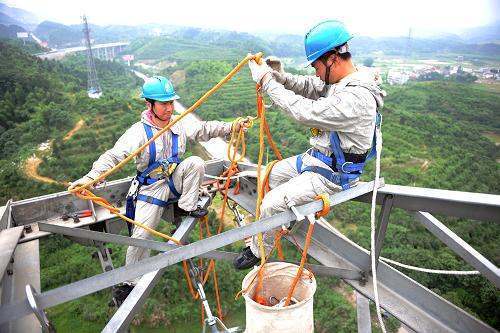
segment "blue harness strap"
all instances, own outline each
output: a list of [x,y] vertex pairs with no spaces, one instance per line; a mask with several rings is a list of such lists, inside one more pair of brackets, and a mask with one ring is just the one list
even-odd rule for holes
[[[303,155],[299,155],[297,158],[296,165],[297,172],[300,174],[307,171],[314,172],[319,174],[328,180],[341,186],[344,191],[350,187],[349,183],[357,178],[359,178],[363,171],[366,161],[373,158],[376,154],[376,132],[381,123],[381,115],[377,112],[375,124],[375,129],[372,142],[372,146],[364,162],[360,163],[355,163],[347,161],[346,160],[340,144],[340,140],[337,132],[331,132],[330,137],[330,147],[335,157],[335,167],[338,172],[336,172],[332,169],[315,166],[302,167],[303,163]],[[313,150],[310,155],[320,160],[326,164],[333,167],[333,159],[317,150]]]
[[[156,159],[156,147],[155,142],[152,142],[149,146],[149,161],[148,166],[153,165]],[[153,136],[153,134],[151,126],[145,123],[143,123],[143,126],[145,130],[147,136],[148,142]]]
[[339,174],[335,173],[332,169],[320,167],[318,166],[307,166],[303,168],[303,158],[304,154],[302,154],[297,156],[296,165],[297,171],[300,175],[304,172],[312,172],[320,174],[322,176],[328,180],[333,183],[338,184],[340,183],[340,179]]
[[[150,185],[155,183],[161,179],[153,178],[149,176],[151,172],[159,167],[163,167],[165,171],[171,163],[179,164],[181,160],[178,156],[179,149],[178,148],[178,141],[179,143],[178,135],[172,132],[172,147],[171,156],[165,159],[156,160],[156,146],[154,140],[149,146],[149,159],[148,166],[143,172],[138,172],[136,178],[141,186],[144,185]],[[181,195],[175,187],[172,177],[168,177],[168,184],[170,191],[174,196],[175,198],[166,201],[138,193],[135,199],[163,207],[167,207],[170,203],[178,201],[178,200]],[[135,204],[133,208],[132,205],[136,201],[132,198],[127,197],[127,212],[130,211],[130,215],[135,215]],[[149,141],[153,136],[153,132],[152,128],[149,124],[143,123],[143,126],[147,136]]]

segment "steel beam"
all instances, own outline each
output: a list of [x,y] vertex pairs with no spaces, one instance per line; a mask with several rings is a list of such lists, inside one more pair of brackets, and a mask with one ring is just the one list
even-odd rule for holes
[[390,213],[392,209],[393,203],[393,195],[386,195],[383,200],[379,219],[380,221],[379,226],[377,230],[376,236],[375,247],[376,265],[378,265],[378,259],[380,255],[385,237],[389,220]]
[[438,238],[444,243],[453,251],[462,258],[469,264],[478,270],[478,271],[498,288],[500,289],[500,269],[478,252],[472,247],[428,212],[419,212],[414,213],[415,217],[423,224],[425,228]]
[[15,251],[13,263],[9,266],[10,272],[3,277],[2,284],[2,294],[0,312],[9,304],[17,303],[20,301],[26,302],[26,304],[29,308],[24,318],[14,317],[0,325],[0,332],[10,333],[41,332],[41,328],[38,320],[29,306],[26,296],[26,285],[30,284],[36,291],[40,292],[40,271],[39,248],[39,240],[18,245]]
[[[39,304],[42,309],[54,306],[92,293],[112,286],[121,282],[141,276],[149,272],[158,270],[181,261],[186,260],[246,238],[281,226],[295,220],[294,214],[289,211],[286,211],[263,219],[258,223],[254,223],[213,236],[158,255],[154,257],[146,258],[138,263],[118,268],[108,272],[99,274],[43,293],[39,295]],[[24,316],[30,312],[26,298],[25,300],[0,308],[0,324]],[[369,182],[332,196],[330,201],[332,205],[348,201],[373,188],[373,182]],[[312,214],[322,209],[323,204],[321,200],[316,201],[297,207],[298,211],[304,215]]]
[[[410,211],[426,211],[431,213],[488,221],[500,222],[500,195],[477,193],[455,191],[436,189],[405,186],[387,184],[377,192],[377,203],[381,204],[385,196],[390,194],[394,196],[394,207],[401,208]],[[354,200],[369,203],[371,202],[371,193]]]
[[[165,268],[143,275],[131,292],[106,325],[102,332],[123,332],[127,330],[134,317],[141,309],[150,293],[159,281],[165,269]],[[196,224],[196,219],[187,216],[183,221],[172,236],[182,242],[183,242],[187,239],[190,232]],[[203,207],[207,207],[210,201],[209,198],[203,198],[201,203]],[[168,243],[162,242],[165,246],[172,247],[175,245],[170,240]],[[128,238],[131,240],[138,240],[140,239]]]
[[366,297],[359,293],[355,291],[356,295],[357,320],[358,333],[371,333],[371,318],[369,305],[369,301]]
[[23,231],[23,227],[22,226],[16,227],[0,231],[0,280],[1,280],[6,270],[8,265],[11,260],[16,247],[19,240]]
[[[93,240],[106,243],[112,243],[133,246],[142,247],[162,252],[168,251],[180,246],[159,241],[132,238],[130,237],[99,232],[76,228],[70,228],[47,224],[40,224],[40,229],[44,231],[80,238]],[[325,276],[334,276],[345,279],[360,280],[364,277],[362,273],[363,272],[334,267],[330,267],[319,265],[308,264],[306,268],[318,275]],[[232,262],[239,253],[220,251],[210,251],[199,256],[200,258],[231,261]],[[275,261],[272,257],[269,262]],[[290,263],[297,264],[296,262],[288,262]]]
[[12,199],[11,199],[9,200],[8,200],[5,206],[0,207],[0,230],[3,230],[11,227],[10,223],[11,221],[11,209]]

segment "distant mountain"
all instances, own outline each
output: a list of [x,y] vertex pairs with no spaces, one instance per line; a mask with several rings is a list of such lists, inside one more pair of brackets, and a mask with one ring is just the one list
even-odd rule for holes
[[188,27],[190,28],[182,28],[177,30],[170,34],[171,37],[184,39],[193,42],[197,42],[229,48],[239,48],[243,52],[250,52],[256,50],[261,50],[268,54],[271,50],[269,43],[264,40],[263,39],[248,33],[224,30],[213,30]]
[[23,23],[11,17],[4,13],[0,12],[0,24],[7,26],[12,25],[18,25],[19,27]]
[[284,35],[280,35],[274,38],[270,42],[271,46],[276,56],[297,57],[304,56],[304,37],[297,35],[288,34]]
[[[4,14],[0,16],[0,24],[8,25],[13,24],[20,26],[28,30],[33,30],[40,20],[36,15],[28,11],[21,9],[13,7],[8,6],[0,2],[0,14]],[[6,19],[6,15],[12,22],[5,22]]]
[[26,30],[22,27],[14,24],[8,25],[0,24],[0,38],[17,38],[17,33],[19,32],[23,32]]
[[461,34],[462,39],[470,43],[500,43],[500,21],[481,27],[473,28],[467,30]]
[[[50,21],[44,21],[35,28],[35,34],[43,40],[48,42],[50,46],[57,48],[69,47],[82,45],[83,35],[81,24],[66,25]],[[120,41],[130,41],[137,38],[152,35],[152,29],[145,26],[136,26],[116,25],[102,26],[89,24],[91,39],[96,43],[106,43]],[[158,29],[160,33],[164,31],[166,26]]]
[[83,38],[81,26],[69,26],[62,24],[54,22],[48,21],[44,21],[36,27],[34,32],[37,37],[43,40],[48,42],[49,45],[53,47],[60,48],[75,46],[80,45]]

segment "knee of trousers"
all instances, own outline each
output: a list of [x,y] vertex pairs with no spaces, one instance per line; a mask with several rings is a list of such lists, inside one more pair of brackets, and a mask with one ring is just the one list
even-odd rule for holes
[[274,193],[273,194],[271,190],[264,198],[261,205],[261,217],[267,217],[271,215],[276,212],[284,211],[288,208],[285,199],[286,193]]
[[184,160],[184,162],[189,169],[194,171],[205,172],[205,163],[203,159],[197,156],[190,156]]

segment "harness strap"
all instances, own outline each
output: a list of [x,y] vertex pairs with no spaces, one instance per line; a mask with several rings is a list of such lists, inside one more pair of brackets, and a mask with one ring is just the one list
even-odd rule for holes
[[[148,167],[152,165],[155,162],[156,158],[156,146],[154,140],[149,146],[149,160]],[[153,137],[153,134],[151,126],[149,124],[143,123],[143,126],[145,130],[147,137],[148,141],[149,140]]]
[[[372,142],[372,146],[364,162],[357,163],[346,161],[344,153],[341,148],[338,133],[334,131],[330,133],[330,147],[335,157],[335,167],[338,172],[333,171],[332,169],[315,166],[302,167],[303,163],[303,154],[298,156],[296,162],[296,169],[299,174],[308,171],[317,173],[332,182],[341,186],[344,191],[350,187],[349,183],[354,180],[360,177],[363,171],[366,161],[372,158],[376,155],[377,130],[380,126],[381,122],[381,115],[377,112],[375,124],[375,128]],[[309,154],[330,166],[334,167],[332,158],[315,149],[313,149]]]
[[138,194],[137,196],[137,200],[143,201],[148,203],[163,207],[166,207],[170,204],[177,201],[179,200],[177,198],[173,199],[170,199],[166,201],[155,198],[154,197],[141,194]]
[[[152,171],[162,166],[166,169],[168,165],[174,163],[178,164],[182,161],[178,156],[179,149],[178,148],[178,135],[172,132],[172,147],[171,156],[165,159],[156,160],[156,146],[154,140],[149,146],[149,158],[148,167],[143,171],[137,173],[137,179],[139,183],[139,186],[146,185],[152,185],[161,179],[152,178],[149,176]],[[165,207],[172,203],[177,201],[181,195],[176,189],[172,177],[168,177],[168,184],[170,191],[175,197],[174,199],[170,199],[166,201],[142,194],[137,194],[136,200],[147,202],[158,206]],[[153,131],[151,125],[144,123],[142,123],[149,141],[153,136]],[[131,215],[135,213],[135,207],[132,207],[133,200],[132,196],[130,199],[127,197],[130,213]]]
[[176,189],[174,185],[174,182],[172,177],[169,177],[168,185],[170,189],[172,194],[178,199],[181,195]]

